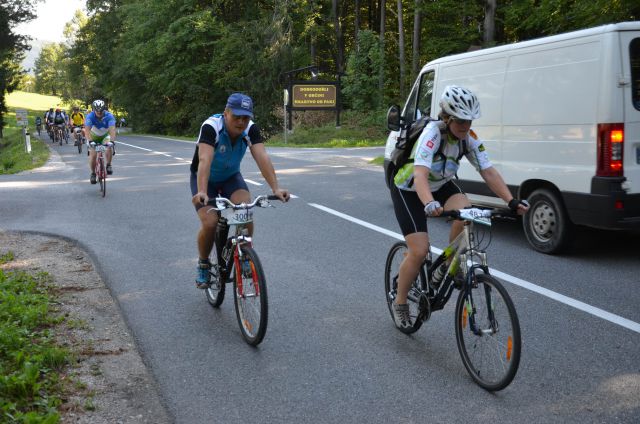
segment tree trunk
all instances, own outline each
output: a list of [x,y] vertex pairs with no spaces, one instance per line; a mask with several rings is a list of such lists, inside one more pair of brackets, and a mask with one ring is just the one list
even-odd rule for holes
[[485,7],[484,30],[484,44],[485,46],[493,44],[495,41],[495,16],[497,4],[497,0],[485,0]]
[[402,0],[397,0],[397,6],[398,12],[397,16],[398,22],[398,35],[399,57],[399,68],[400,72],[399,81],[399,90],[400,98],[403,99],[405,98],[405,52],[404,33],[402,4]]
[[336,49],[337,53],[336,60],[336,70],[339,74],[343,72],[343,64],[344,46],[338,11],[338,0],[332,0],[332,12],[335,30],[336,38]]
[[384,98],[384,84],[385,74],[384,70],[385,56],[385,49],[384,45],[385,37],[385,22],[386,0],[380,0],[380,30],[379,35],[380,39],[381,59],[381,63],[379,73],[379,104],[380,108],[383,104]]
[[359,50],[358,40],[358,36],[360,24],[360,2],[359,0],[355,0],[355,25],[354,38],[356,49],[357,50]]
[[414,25],[413,31],[413,35],[412,66],[412,81],[417,75],[419,70],[420,60],[420,46],[421,24],[421,13],[420,6],[421,0],[415,0]]

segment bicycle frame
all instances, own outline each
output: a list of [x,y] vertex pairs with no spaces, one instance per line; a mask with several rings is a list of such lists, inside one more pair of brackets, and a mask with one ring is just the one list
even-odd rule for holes
[[[489,274],[486,252],[478,249],[475,243],[473,230],[474,226],[474,220],[465,220],[463,230],[442,252],[435,260],[431,261],[431,249],[423,264],[423,268],[428,281],[432,280],[434,271],[442,264],[450,260],[450,262],[442,282],[437,290],[433,290],[433,295],[430,304],[432,310],[439,310],[443,308],[450,298],[455,287],[454,282],[454,276],[460,271],[465,279],[465,283],[463,287],[457,287],[463,291],[473,283],[471,277],[477,269],[481,269],[483,273]],[[490,221],[485,220],[486,216],[477,216],[475,221],[484,225],[491,225]],[[442,216],[458,217],[455,210],[450,212],[445,212]],[[472,263],[469,267],[469,262],[474,256],[480,259],[479,263]],[[422,291],[429,291],[429,287],[422,287]]]
[[[427,269],[428,281],[431,281],[433,271],[446,261],[452,258],[451,262],[448,267],[440,287],[436,292],[430,306],[434,310],[442,309],[449,299],[455,287],[454,277],[460,270],[464,278],[464,284],[458,289],[466,291],[468,296],[472,297],[473,275],[478,268],[484,273],[490,275],[486,252],[477,248],[474,238],[474,221],[490,227],[491,221],[483,218],[490,218],[492,211],[487,211],[481,216],[477,216],[470,220],[465,220],[463,230],[443,251],[432,264],[426,259],[424,265]],[[475,322],[475,314],[468,313],[469,324],[472,332],[477,335],[481,333]],[[491,306],[487,304],[493,331],[496,332],[496,325]],[[443,214],[444,216],[459,217],[456,211]],[[473,263],[472,258],[477,257],[480,263]],[[469,305],[473,305],[473,298],[469,299]],[[489,292],[486,299],[490,299]]]
[[[248,233],[247,225],[253,221],[253,213],[252,209],[256,206],[264,207],[268,206],[267,196],[258,196],[252,203],[248,204],[243,203],[239,205],[235,205],[228,200],[220,197],[216,199],[216,208],[210,209],[217,212],[219,218],[218,227],[226,228],[225,233],[218,232],[217,237],[223,238],[223,240],[216,240],[216,249],[218,260],[218,264],[221,268],[224,266],[229,267],[229,256],[230,252],[225,252],[229,240],[233,250],[233,262],[235,269],[236,288],[239,296],[244,297],[244,292],[241,265],[244,253],[241,247],[247,245],[252,248],[252,238]],[[252,272],[253,283],[256,291],[256,295],[260,296],[260,291],[255,272]],[[234,226],[232,236],[229,237],[230,226]],[[230,270],[224,269],[225,274]]]

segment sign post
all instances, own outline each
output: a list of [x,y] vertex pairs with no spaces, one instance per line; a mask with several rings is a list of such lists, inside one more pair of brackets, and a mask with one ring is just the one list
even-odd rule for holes
[[284,143],[287,144],[287,134],[288,130],[287,127],[287,106],[289,102],[289,94],[288,89],[284,89],[284,98],[283,96],[284,104],[284,109],[283,107],[284,115]]
[[[315,65],[305,67],[286,72],[287,97],[286,106],[286,129],[291,131],[293,122],[292,115],[292,111],[297,110],[334,110],[336,113],[336,128],[340,128],[340,111],[341,107],[340,84],[340,73],[337,74],[337,81],[332,81],[318,80],[319,68]],[[312,80],[301,80],[294,77],[301,73],[307,71],[311,72]]]
[[16,115],[16,121],[18,126],[22,126],[24,141],[25,139],[25,148],[26,152],[30,154],[31,152],[30,136],[28,128],[28,111],[24,109],[16,109],[15,113]]

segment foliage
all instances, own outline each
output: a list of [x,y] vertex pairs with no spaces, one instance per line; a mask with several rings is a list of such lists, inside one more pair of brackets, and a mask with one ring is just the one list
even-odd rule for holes
[[[399,77],[399,56],[411,63],[413,56],[399,54],[397,2],[386,1],[384,51],[376,50],[380,45],[381,0],[355,2],[328,0],[237,0],[233,2],[196,0],[87,0],[89,16],[76,15],[66,29],[67,39],[54,59],[56,64],[46,64],[47,72],[61,72],[63,84],[54,91],[47,86],[43,59],[41,90],[59,93],[66,99],[79,98],[86,104],[99,97],[109,101],[110,107],[125,110],[136,130],[174,134],[195,133],[204,118],[223,109],[227,95],[235,91],[242,91],[254,97],[257,122],[269,133],[281,128],[281,118],[274,113],[280,105],[287,71],[316,64],[328,79],[335,79],[336,70],[347,69],[343,84],[345,107],[363,111],[381,108],[390,102],[400,102],[399,95],[405,88]],[[507,0],[498,2],[495,18],[495,41],[483,40],[484,0],[422,0],[401,2],[405,49],[412,52],[413,23],[417,4],[422,18],[417,62],[422,64],[441,56],[613,22],[640,19],[640,3],[632,0]],[[379,74],[385,76],[382,94],[378,88]],[[53,53],[45,50],[43,57]]]
[[383,63],[383,59],[381,55],[379,40],[375,33],[369,30],[359,32],[358,46],[349,56],[347,64],[347,70],[345,78],[343,79],[345,87],[343,93],[354,109],[359,110],[368,110],[375,109],[382,106],[382,99],[379,98],[379,94],[377,89],[378,79],[378,72]]
[[11,92],[17,88],[20,82],[23,71],[19,65],[24,57],[24,51],[29,48],[27,43],[29,39],[13,32],[13,27],[19,23],[29,21],[35,17],[33,10],[36,3],[40,0],[4,0],[0,5],[0,138],[2,138],[2,133],[5,123],[4,116],[7,110],[5,103],[5,94]]
[[[61,403],[60,394],[62,390],[59,374],[69,360],[68,352],[56,346],[50,329],[58,320],[49,311],[50,300],[47,291],[49,278],[45,273],[34,276],[21,272],[6,272],[0,268],[0,371],[0,421],[22,423],[58,423],[60,418],[56,409]],[[3,261],[10,260],[10,256],[2,255]]]

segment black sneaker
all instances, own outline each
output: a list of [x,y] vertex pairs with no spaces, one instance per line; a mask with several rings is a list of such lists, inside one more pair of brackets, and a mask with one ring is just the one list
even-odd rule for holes
[[111,164],[109,164],[106,166],[106,170],[108,175],[112,175],[113,173],[113,172]]
[[95,173],[91,173],[90,178],[90,183],[92,184],[96,184],[97,182],[96,175]]

